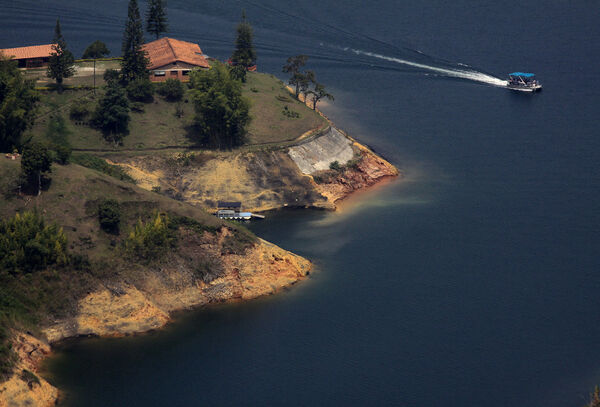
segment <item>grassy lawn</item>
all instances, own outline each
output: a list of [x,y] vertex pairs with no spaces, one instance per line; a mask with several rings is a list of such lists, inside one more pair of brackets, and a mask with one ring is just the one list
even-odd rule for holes
[[[256,73],[250,73],[243,89],[244,95],[250,99],[252,121],[249,127],[249,146],[256,145],[287,143],[296,139],[307,132],[315,131],[328,125],[325,119],[292,97],[281,81],[271,75]],[[143,112],[131,112],[130,133],[116,150],[139,150],[169,147],[184,148],[191,147],[195,143],[188,138],[188,130],[194,115],[194,107],[188,90],[182,104],[184,115],[180,118],[175,116],[176,103],[169,103],[156,94],[153,102],[143,104]],[[52,112],[60,112],[66,120],[69,132],[68,139],[73,149],[114,150],[114,146],[103,139],[101,132],[87,125],[71,120],[69,114],[71,106],[76,103],[88,103],[94,107],[104,91],[98,88],[95,97],[92,91],[68,89],[61,94],[54,91],[41,91],[41,99],[35,124],[28,134],[42,141]],[[90,62],[82,62],[80,69],[89,68]],[[83,81],[91,78],[83,76],[75,79]],[[97,78],[97,84],[104,83]],[[113,66],[116,61],[109,61]]]
[[[244,86],[243,94],[251,100],[251,115],[253,119],[249,127],[250,139],[250,144],[276,143],[294,140],[306,132],[324,127],[328,124],[324,118],[294,98],[287,90],[282,82],[272,75],[259,73],[248,73],[247,82]],[[289,111],[300,114],[298,118],[287,117],[284,113],[286,106]]]

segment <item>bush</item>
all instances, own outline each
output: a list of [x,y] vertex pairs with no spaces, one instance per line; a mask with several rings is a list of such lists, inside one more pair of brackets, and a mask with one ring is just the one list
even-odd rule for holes
[[82,121],[89,117],[92,112],[92,108],[89,103],[85,102],[75,103],[71,105],[70,112],[70,118],[77,121]]
[[135,183],[135,180],[124,171],[120,166],[108,164],[106,161],[92,154],[84,153],[86,154],[76,154],[71,158],[71,162],[75,163],[82,166],[96,170],[110,176],[126,182]]
[[126,88],[128,98],[133,101],[148,103],[153,101],[154,88],[150,80],[145,78],[133,80],[129,83]]
[[107,83],[114,82],[118,81],[120,77],[119,71],[118,71],[114,69],[107,69],[104,74],[103,78]]
[[72,148],[66,145],[57,145],[53,147],[55,152],[56,152],[56,161],[60,164],[65,165],[69,163],[72,152]]
[[32,389],[35,384],[39,385],[41,384],[39,378],[32,372],[26,369],[23,369],[20,376],[21,380],[23,380],[27,384],[30,389]]
[[332,162],[331,162],[329,167],[331,170],[338,171],[339,171],[343,168],[337,160]]
[[184,87],[182,83],[178,80],[170,78],[163,82],[158,85],[157,93],[165,98],[168,102],[173,102],[182,100],[184,93]]
[[118,234],[121,220],[121,211],[120,204],[116,200],[110,199],[106,199],[99,203],[98,210],[98,216],[100,225],[102,229],[109,233]]
[[21,214],[17,213],[12,219],[0,221],[0,270],[13,274],[17,274],[39,270],[55,264],[61,265],[68,263],[67,248],[67,240],[62,228],[58,228],[57,224],[46,225],[42,216],[35,212],[25,212]]
[[126,252],[138,258],[147,260],[156,258],[163,254],[171,245],[174,240],[171,235],[169,228],[169,223],[168,216],[157,212],[153,219],[146,223],[139,219],[136,225],[125,242],[125,248]]

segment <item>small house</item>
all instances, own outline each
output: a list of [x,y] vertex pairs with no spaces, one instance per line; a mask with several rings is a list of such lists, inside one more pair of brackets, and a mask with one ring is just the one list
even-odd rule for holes
[[143,45],[142,49],[146,52],[150,62],[148,66],[150,73],[150,80],[153,82],[163,82],[170,78],[179,80],[183,82],[189,81],[189,74],[192,69],[209,69],[210,67],[206,57],[202,52],[198,44],[188,42],[165,37]]
[[18,62],[18,67],[27,69],[45,67],[48,65],[50,54],[55,51],[52,48],[54,44],[44,44],[46,45],[41,45],[21,47],[16,48],[0,49],[0,54]]

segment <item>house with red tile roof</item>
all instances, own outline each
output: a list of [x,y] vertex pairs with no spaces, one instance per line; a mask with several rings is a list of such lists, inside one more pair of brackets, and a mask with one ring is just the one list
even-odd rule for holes
[[150,62],[148,66],[150,73],[150,80],[154,82],[161,82],[170,78],[188,82],[190,70],[199,68],[204,69],[210,69],[206,56],[202,52],[198,44],[187,42],[165,37],[143,45],[142,49],[146,52]]
[[19,68],[38,68],[47,66],[50,55],[53,51],[52,47],[55,44],[44,44],[46,45],[41,45],[4,49],[0,49],[0,53],[9,58],[18,62]]

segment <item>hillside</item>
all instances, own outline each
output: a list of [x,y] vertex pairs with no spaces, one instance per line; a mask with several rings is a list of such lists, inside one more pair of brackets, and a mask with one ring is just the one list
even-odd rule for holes
[[[70,108],[75,104],[87,104],[92,108],[105,90],[98,89],[95,96],[91,90],[70,89],[61,94],[51,91],[42,90],[36,122],[27,135],[37,140],[47,141],[46,132],[52,114],[59,113],[66,119],[67,139],[70,145],[76,150],[117,151],[150,150],[170,148],[183,149],[192,147],[196,144],[190,134],[194,113],[193,101],[188,89],[181,103],[169,102],[155,94],[153,102],[140,104],[142,111],[132,111],[131,115],[130,134],[124,138],[122,146],[116,147],[104,140],[100,131],[88,125],[87,121],[69,119]],[[283,143],[291,141],[306,133],[317,131],[327,126],[327,121],[317,113],[292,97],[281,81],[271,75],[260,73],[248,73],[246,82],[243,86],[243,95],[250,100],[250,113],[252,120],[248,129],[248,146]],[[183,113],[182,117],[176,117],[175,112],[177,106],[181,107]],[[288,111],[297,113],[300,117],[291,117],[284,113]],[[89,77],[78,77],[82,80]]]
[[[0,218],[8,219],[18,212],[35,211],[44,218],[46,224],[56,223],[66,233],[68,261],[38,270],[14,272],[3,270],[0,274],[0,327],[4,329],[0,346],[8,346],[6,341],[31,343],[37,340],[14,333],[6,333],[5,328],[31,332],[35,337],[52,342],[77,335],[121,335],[155,329],[167,323],[171,311],[209,303],[251,298],[271,293],[304,277],[310,270],[310,262],[257,238],[244,228],[218,219],[199,208],[160,195],[75,164],[63,166],[53,165],[50,186],[38,197],[17,194],[20,161],[4,160],[0,160]],[[24,376],[23,369],[29,371],[37,365],[26,359],[31,352],[42,352],[42,344],[30,352],[20,352],[21,347],[14,345],[13,349],[21,355],[20,361],[12,357],[2,361],[2,370],[13,369],[8,381],[2,385],[6,392],[0,394],[0,406],[3,397],[34,397],[35,392],[24,392],[30,380],[44,380],[35,376]],[[157,249],[144,240],[140,251],[131,250],[131,233],[141,225],[155,225],[158,216],[167,224],[164,235],[167,240]],[[106,232],[99,225],[98,206],[108,196],[120,204],[122,221],[119,232]]]

